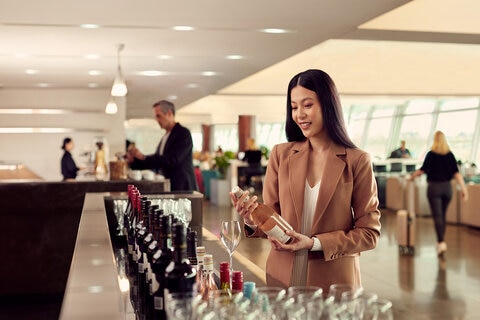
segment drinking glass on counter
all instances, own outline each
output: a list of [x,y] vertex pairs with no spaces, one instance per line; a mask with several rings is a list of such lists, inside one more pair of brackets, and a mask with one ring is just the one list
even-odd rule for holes
[[317,297],[322,297],[323,295],[323,291],[321,287],[315,286],[292,286],[287,289],[287,296],[295,299],[295,301],[302,303],[306,302],[311,299],[315,299]]
[[378,294],[371,292],[366,292],[363,290],[358,290],[352,291],[343,292],[341,298],[341,302],[346,305],[346,312],[350,318],[355,319],[363,319],[364,317],[365,311],[372,303],[378,299]]
[[287,301],[287,297],[286,290],[280,287],[264,286],[266,287],[257,287],[252,294],[251,300],[253,309],[260,310],[260,315],[259,319],[282,319],[285,313],[285,304]]
[[317,287],[291,287],[287,289],[276,287],[265,286],[255,288],[250,299],[241,293],[234,294],[225,294],[226,290],[218,290],[211,293],[211,299],[205,301],[196,296],[189,296],[174,294],[169,294],[166,299],[168,319],[215,320],[284,320],[288,319],[305,320],[393,320],[392,302],[386,299],[379,299],[375,293],[367,293],[362,290],[344,291],[339,300],[335,300],[334,294],[324,297],[322,289]]
[[159,208],[163,210],[164,214],[172,214],[176,218],[182,222],[187,226],[188,226],[192,219],[192,207],[191,200],[187,198],[169,199],[160,199],[152,198],[151,203],[159,206]]
[[364,320],[393,320],[393,316],[392,303],[391,301],[386,299],[379,298],[370,302],[366,307],[363,317]]
[[233,273],[232,256],[234,252],[238,246],[241,238],[241,229],[239,221],[223,221],[221,228],[221,240],[229,255],[230,263],[230,275],[234,274]]
[[320,313],[323,309],[323,288],[316,286],[292,286],[287,289],[287,296],[290,301],[287,302],[286,308],[285,312],[289,319],[315,319]]
[[168,319],[185,320],[191,320],[194,313],[193,312],[197,298],[190,294],[186,294],[182,292],[177,292],[175,293],[168,293],[165,297],[165,309]]
[[341,300],[342,294],[345,292],[351,292],[353,293],[360,289],[354,287],[354,286],[347,284],[333,284],[329,287],[329,291],[327,295],[327,299],[329,297],[333,298],[335,302],[340,302]]

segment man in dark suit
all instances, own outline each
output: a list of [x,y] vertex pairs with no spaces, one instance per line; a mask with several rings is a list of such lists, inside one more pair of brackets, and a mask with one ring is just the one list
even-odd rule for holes
[[145,155],[135,148],[129,151],[127,158],[131,168],[140,170],[145,169],[149,169],[162,174],[171,181],[171,191],[189,191],[198,190],[194,172],[192,153],[193,143],[190,131],[175,121],[175,107],[172,102],[165,100],[161,100],[153,105],[153,109],[155,117],[161,128],[166,131],[159,144],[155,153],[150,155]]

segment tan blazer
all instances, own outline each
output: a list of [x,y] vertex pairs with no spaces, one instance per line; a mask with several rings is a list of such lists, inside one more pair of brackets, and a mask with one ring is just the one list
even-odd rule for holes
[[[310,235],[316,236],[320,241],[324,251],[310,251],[308,259],[307,284],[321,286],[326,293],[330,284],[337,283],[349,283],[361,287],[361,282],[359,260],[360,252],[375,248],[380,232],[380,213],[378,206],[377,187],[369,154],[359,149],[347,148],[333,144],[330,149],[321,183]],[[304,191],[307,174],[310,148],[308,140],[304,142],[293,142],[276,145],[272,149],[267,168],[263,190],[264,203],[272,207],[288,221],[296,231],[300,230],[304,200]],[[294,253],[272,249],[266,262],[267,284],[271,286],[289,287],[294,258]],[[267,237],[259,228],[254,232],[246,226],[246,236],[259,237]]]

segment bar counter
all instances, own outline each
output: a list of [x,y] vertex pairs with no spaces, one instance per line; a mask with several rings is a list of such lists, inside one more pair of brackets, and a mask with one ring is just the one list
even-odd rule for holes
[[[121,279],[118,275],[117,268],[114,257],[112,244],[109,235],[109,229],[105,213],[104,202],[104,197],[111,195],[107,193],[87,193],[85,199],[72,260],[61,311],[59,319],[135,319],[132,307],[128,299],[128,290],[120,290]],[[125,317],[126,313],[134,317]]]
[[161,193],[170,191],[170,181],[117,181],[92,181],[58,182],[35,181],[21,182],[0,182],[0,217],[3,226],[0,241],[4,258],[0,266],[0,291],[1,311],[10,310],[20,310],[23,305],[38,305],[40,314],[43,305],[49,314],[54,314],[51,318],[57,319],[64,294],[80,221],[85,194],[92,192],[124,192],[126,196],[127,184],[134,183],[142,193]]

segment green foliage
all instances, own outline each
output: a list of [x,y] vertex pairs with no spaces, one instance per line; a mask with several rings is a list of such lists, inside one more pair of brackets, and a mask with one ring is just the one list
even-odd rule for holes
[[236,158],[236,156],[234,152],[232,151],[225,151],[224,154],[225,157],[231,160]]
[[226,151],[221,155],[217,156],[214,158],[215,162],[215,167],[218,171],[221,179],[225,179],[226,177],[227,172],[228,168],[230,165],[230,160],[235,159],[236,157],[234,152],[230,151]]
[[261,145],[260,148],[262,155],[267,160],[269,159],[269,155],[270,151],[269,148],[264,145]]

